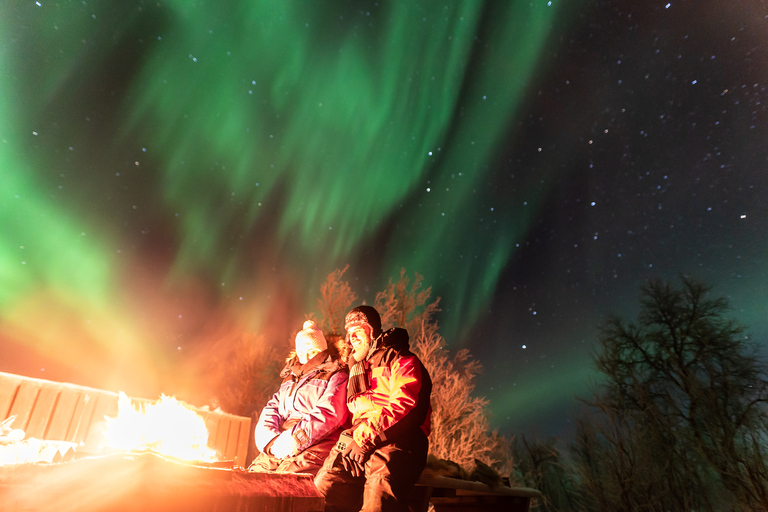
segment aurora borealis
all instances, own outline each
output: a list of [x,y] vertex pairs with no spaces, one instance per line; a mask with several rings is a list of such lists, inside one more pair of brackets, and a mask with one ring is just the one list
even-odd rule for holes
[[734,9],[724,0],[664,2],[455,1],[451,2],[251,1],[9,1],[3,6],[0,28],[0,370],[150,396],[185,388],[195,375],[185,375],[184,356],[229,329],[263,333],[285,347],[307,313],[314,311],[320,284],[331,271],[351,265],[346,275],[362,300],[368,300],[403,268],[423,275],[441,301],[440,329],[451,348],[467,348],[485,366],[476,391],[490,398],[494,426],[508,432],[563,430],[576,395],[588,393],[591,345],[603,314],[636,312],[637,284],[650,277],[674,279],[682,272],[700,278],[730,299],[736,314],[760,344],[768,333],[766,308],[768,191],[768,10],[763,2],[747,0]]

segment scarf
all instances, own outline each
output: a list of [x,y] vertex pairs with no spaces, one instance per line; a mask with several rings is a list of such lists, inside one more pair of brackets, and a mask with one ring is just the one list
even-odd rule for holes
[[363,360],[356,363],[350,368],[350,372],[348,380],[347,395],[347,402],[351,402],[356,397],[364,393],[370,389],[370,382],[367,374],[366,361]]
[[370,389],[370,378],[368,374],[368,360],[378,347],[379,336],[372,343],[365,357],[358,361],[351,367],[348,379],[347,396],[347,402],[350,402],[360,395],[366,392]]

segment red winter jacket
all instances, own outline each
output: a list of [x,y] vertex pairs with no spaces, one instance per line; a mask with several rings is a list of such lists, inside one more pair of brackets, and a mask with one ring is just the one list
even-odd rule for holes
[[362,447],[372,448],[391,442],[395,442],[402,436],[412,435],[418,428],[428,437],[430,430],[431,407],[430,402],[432,385],[431,378],[418,357],[409,350],[409,337],[406,329],[394,328],[383,333],[376,341],[378,346],[366,361],[366,372],[370,380],[370,389],[362,394],[351,399],[347,404],[352,416],[354,440]]

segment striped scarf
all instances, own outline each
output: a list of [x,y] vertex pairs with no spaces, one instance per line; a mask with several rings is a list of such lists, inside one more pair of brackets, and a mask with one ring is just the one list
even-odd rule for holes
[[350,372],[348,380],[347,395],[347,401],[349,402],[358,396],[366,392],[370,387],[370,383],[367,371],[365,359],[356,363],[350,368]]
[[347,402],[351,401],[358,396],[364,393],[370,389],[370,378],[368,374],[368,360],[378,347],[381,336],[378,336],[372,343],[366,355],[354,364],[350,369],[347,391]]

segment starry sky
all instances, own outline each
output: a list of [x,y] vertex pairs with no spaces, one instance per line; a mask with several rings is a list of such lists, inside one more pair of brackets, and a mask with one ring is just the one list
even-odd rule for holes
[[203,386],[188,361],[231,333],[256,332],[286,351],[306,314],[315,311],[321,283],[330,272],[349,264],[345,277],[367,303],[402,269],[420,274],[442,302],[438,320],[450,350],[465,348],[484,365],[475,390],[490,400],[491,425],[505,434],[566,435],[578,410],[576,396],[589,396],[597,328],[608,313],[636,316],[639,285],[651,277],[675,281],[682,273],[704,281],[730,300],[732,311],[758,346],[768,345],[768,236],[768,4],[761,0],[504,1],[251,1],[247,2],[108,0],[95,1],[9,0],[3,4],[0,29],[0,370],[153,397]]

